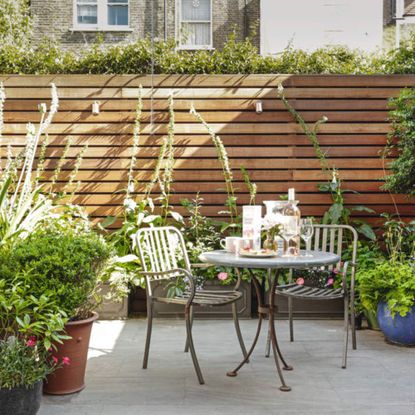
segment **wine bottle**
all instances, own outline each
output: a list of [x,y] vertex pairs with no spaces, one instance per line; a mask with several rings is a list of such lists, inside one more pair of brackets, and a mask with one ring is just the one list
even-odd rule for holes
[[295,189],[291,187],[288,191],[288,201],[284,208],[283,212],[287,225],[292,229],[295,236],[289,241],[288,245],[287,254],[295,256],[298,256],[300,252],[300,227],[301,213],[298,207],[298,200],[295,200]]

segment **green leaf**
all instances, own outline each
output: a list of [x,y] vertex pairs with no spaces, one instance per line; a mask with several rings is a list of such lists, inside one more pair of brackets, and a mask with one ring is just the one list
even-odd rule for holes
[[159,215],[149,215],[145,217],[142,220],[143,223],[150,223],[155,221],[161,218],[161,216]]
[[330,218],[332,223],[334,224],[338,223],[339,219],[340,219],[343,211],[343,205],[338,203],[334,203],[330,208],[328,212],[329,212]]
[[355,205],[357,206],[353,206],[352,210],[355,211],[362,212],[373,213],[377,213],[374,210],[366,206],[362,205]]
[[175,221],[182,223],[183,221],[183,217],[180,213],[172,211],[173,212],[170,212],[171,215]]
[[377,240],[376,239],[376,235],[371,226],[365,223],[363,223],[357,228],[358,232],[362,234],[369,239],[373,241]]
[[114,224],[117,219],[117,217],[115,216],[107,216],[105,219],[100,222],[100,225],[104,228],[105,228]]

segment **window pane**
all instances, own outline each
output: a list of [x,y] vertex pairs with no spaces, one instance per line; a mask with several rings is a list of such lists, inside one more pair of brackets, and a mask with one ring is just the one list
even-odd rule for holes
[[79,24],[97,24],[97,6],[91,5],[78,5],[77,8],[77,20]]
[[110,5],[108,7],[108,25],[124,26],[128,26],[128,6]]
[[182,40],[180,44],[190,46],[210,46],[211,42],[211,36],[210,23],[182,23],[182,30],[181,36]]
[[182,0],[182,21],[211,21],[210,14],[210,0]]
[[128,4],[128,0],[108,0],[108,4]]
[[85,3],[89,4],[93,3],[97,3],[97,0],[77,0],[77,3],[80,4],[84,3],[85,5]]

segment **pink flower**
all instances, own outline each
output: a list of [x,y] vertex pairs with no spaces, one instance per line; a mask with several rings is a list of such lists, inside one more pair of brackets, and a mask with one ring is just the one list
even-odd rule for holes
[[63,365],[70,365],[71,363],[71,359],[68,357],[63,357],[62,360]]
[[56,356],[52,356],[52,360],[55,365],[58,364],[58,358]]
[[300,278],[302,277],[298,278],[297,277],[296,284],[299,285],[304,285],[305,281],[304,282],[304,278]]
[[333,273],[337,275],[338,274],[341,272],[336,268],[334,270],[333,268]]
[[327,280],[327,284],[325,285],[330,286],[334,284],[334,280],[333,278],[330,278]]
[[222,281],[224,281],[228,279],[228,274],[225,272],[220,272],[219,274],[218,272],[217,278]]
[[36,337],[34,336],[30,336],[28,340],[26,341],[26,345],[29,347],[35,347],[37,343]]

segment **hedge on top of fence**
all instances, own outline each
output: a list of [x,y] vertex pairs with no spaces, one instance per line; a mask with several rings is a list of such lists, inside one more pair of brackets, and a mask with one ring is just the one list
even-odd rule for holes
[[370,54],[341,47],[337,48],[324,48],[311,52],[288,48],[278,56],[261,56],[249,39],[238,43],[232,35],[222,50],[177,51],[174,40],[152,42],[147,38],[134,43],[106,46],[99,42],[79,53],[62,49],[58,44],[46,39],[42,44],[35,46],[25,43],[4,43],[0,47],[0,73],[7,74],[137,74],[147,74],[152,72],[162,74],[259,74],[281,73],[300,74],[402,74],[415,73],[415,36],[399,48],[374,54]]

